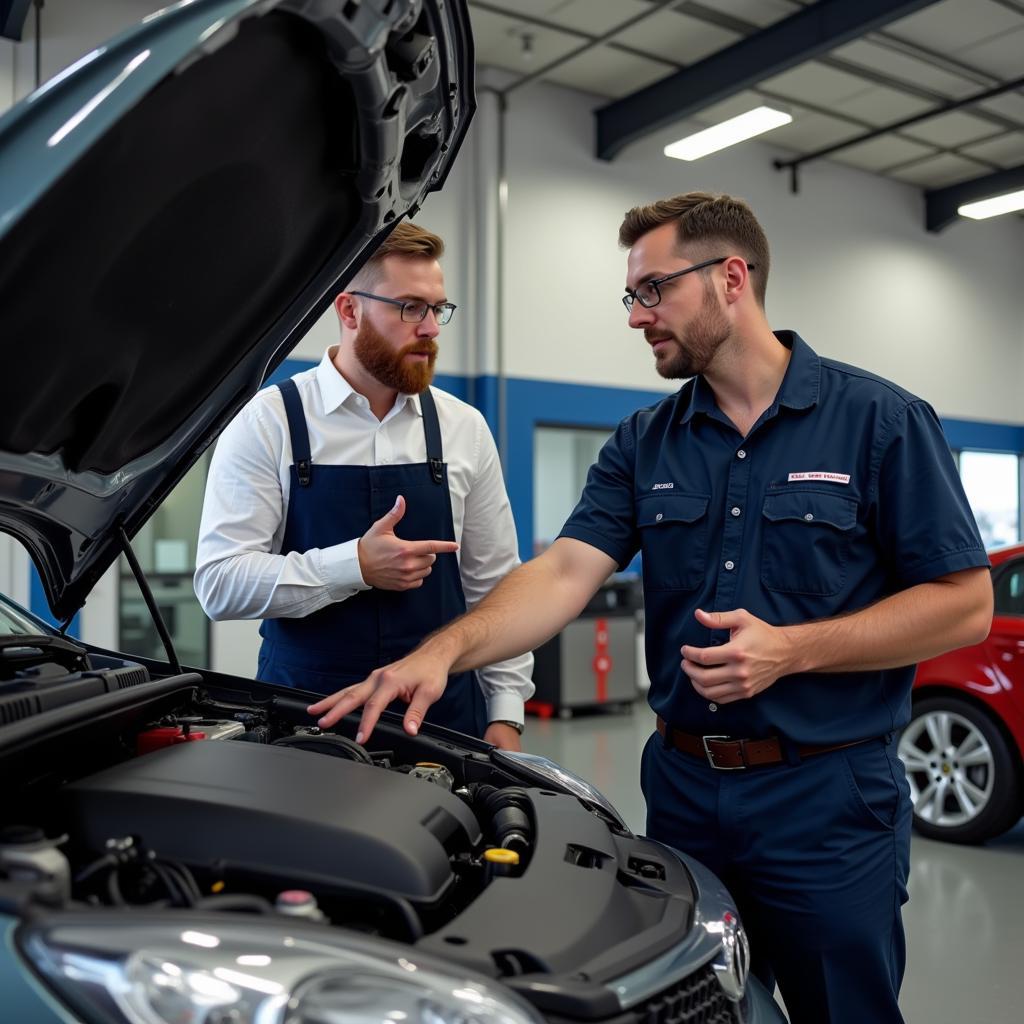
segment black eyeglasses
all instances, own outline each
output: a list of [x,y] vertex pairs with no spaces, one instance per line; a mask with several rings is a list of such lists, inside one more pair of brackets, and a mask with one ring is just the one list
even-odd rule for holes
[[399,307],[401,311],[401,319],[406,322],[423,322],[428,312],[432,310],[439,325],[444,325],[448,323],[457,307],[453,303],[431,304],[421,300],[412,300],[404,301],[361,291],[353,291],[348,294],[355,295],[383,302]]
[[[692,272],[725,262],[730,257],[720,257],[707,260],[673,273],[644,282],[633,290],[627,289],[622,301],[627,311],[631,312],[635,300],[639,302],[644,308],[651,308],[659,304],[662,298],[659,286],[667,282]],[[755,269],[754,265],[747,263],[747,270]]]

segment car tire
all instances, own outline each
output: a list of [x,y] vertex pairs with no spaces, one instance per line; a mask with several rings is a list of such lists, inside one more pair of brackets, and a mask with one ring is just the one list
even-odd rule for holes
[[1020,817],[1019,767],[1017,755],[992,716],[972,703],[953,695],[930,696],[914,704],[912,718],[901,737],[898,751],[906,767],[914,808],[914,827],[922,836],[954,843],[977,844],[1000,834],[1010,828]]

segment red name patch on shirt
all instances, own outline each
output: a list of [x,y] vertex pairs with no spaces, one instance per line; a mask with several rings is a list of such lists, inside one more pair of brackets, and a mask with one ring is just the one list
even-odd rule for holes
[[849,474],[844,474],[832,472],[796,472],[788,474],[788,482],[807,481],[823,481],[841,484],[848,485],[851,479]]

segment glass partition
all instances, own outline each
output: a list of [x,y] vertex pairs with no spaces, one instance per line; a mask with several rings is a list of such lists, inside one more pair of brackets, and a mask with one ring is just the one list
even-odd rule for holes
[[[204,668],[209,666],[210,629],[209,622],[195,596],[192,583],[197,540],[210,453],[208,451],[183,479],[132,541],[132,547],[147,578],[182,665]],[[126,653],[165,660],[166,654],[147,607],[126,559],[120,558],[119,647]]]

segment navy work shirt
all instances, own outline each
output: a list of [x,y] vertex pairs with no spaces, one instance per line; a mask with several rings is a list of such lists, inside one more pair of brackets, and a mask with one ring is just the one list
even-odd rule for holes
[[623,567],[642,549],[650,704],[667,721],[686,732],[753,738],[781,734],[797,744],[837,743],[883,735],[908,723],[914,666],[878,671],[792,674],[752,698],[715,706],[699,695],[681,669],[681,646],[725,644],[729,631],[711,631],[695,621],[694,610],[725,611],[742,608],[772,625],[791,625],[858,610],[896,592],[952,572],[990,564],[940,425],[929,404],[866,371],[820,357],[794,332],[776,332],[793,354],[775,401],[744,438],[718,408],[709,385],[699,375],[666,399],[623,420],[590,471],[582,497],[560,534],[598,547]]

